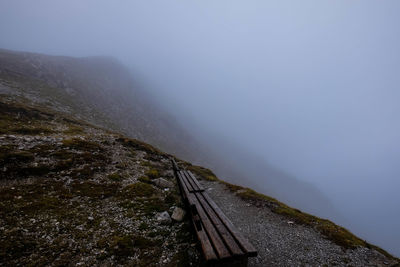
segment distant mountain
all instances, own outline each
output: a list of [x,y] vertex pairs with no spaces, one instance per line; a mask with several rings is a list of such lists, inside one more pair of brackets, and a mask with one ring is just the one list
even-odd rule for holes
[[178,124],[169,114],[159,108],[156,102],[136,83],[127,69],[115,59],[107,57],[95,57],[79,58],[56,56],[0,50],[0,76],[1,82],[13,88],[9,93],[22,96],[36,102],[45,104],[53,109],[65,112],[96,125],[111,129],[152,144],[164,150],[182,157],[196,160],[191,156],[199,154],[197,146],[194,141]]

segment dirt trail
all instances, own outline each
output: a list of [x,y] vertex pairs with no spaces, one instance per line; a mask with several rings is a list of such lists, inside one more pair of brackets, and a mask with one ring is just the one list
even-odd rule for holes
[[380,253],[372,249],[364,248],[360,248],[352,250],[345,250],[341,247],[326,239],[317,231],[310,227],[296,224],[285,217],[274,213],[268,207],[257,207],[243,200],[230,191],[225,185],[218,182],[213,182],[200,180],[201,184],[205,187],[208,193],[223,211],[251,242],[255,246],[258,251],[258,257],[249,259],[249,266],[393,266],[396,264]]

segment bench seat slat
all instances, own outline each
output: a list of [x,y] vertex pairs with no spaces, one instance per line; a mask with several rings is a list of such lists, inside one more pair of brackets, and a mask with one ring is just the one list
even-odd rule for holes
[[200,191],[204,191],[204,189],[200,183],[198,181],[192,172],[188,170],[187,172],[192,179],[197,185]]
[[171,158],[171,161],[173,166],[173,170],[175,171],[179,171],[180,170],[179,167],[176,162],[174,158]]
[[188,180],[186,176],[185,176],[183,171],[178,172],[180,173],[181,178],[189,192],[190,193],[195,191],[192,185]]
[[[205,226],[202,220],[201,221],[201,229],[198,229],[195,223],[193,222],[196,233],[201,245],[203,252],[206,261],[217,260],[218,258],[210,239],[205,230]],[[194,201],[195,196],[191,193],[188,198],[189,202],[193,203]]]
[[225,215],[222,211],[215,203],[207,194],[203,195],[212,208],[215,210],[221,220],[229,230],[238,242],[242,248],[244,250],[245,250],[248,255],[248,256],[252,257],[257,256],[257,252],[253,245],[249,243],[249,241],[245,238],[242,235],[238,230],[232,223]]
[[184,185],[184,181],[183,181],[181,176],[179,172],[176,172],[179,186],[184,200],[186,201],[187,199],[187,194],[185,192],[184,187],[183,189]]
[[199,185],[199,184],[197,180],[191,176],[190,175],[188,172],[189,171],[181,171],[181,175],[182,173],[186,179],[190,184],[193,189],[194,190],[188,190],[191,192],[200,192],[205,190]]
[[201,191],[199,186],[198,185],[192,178],[189,174],[188,171],[184,171],[184,173],[189,182],[191,183],[193,188],[194,188],[195,192]]
[[[202,226],[201,230],[197,228],[195,223],[193,222],[196,233],[197,236],[200,241],[204,256],[207,261],[210,260],[214,260],[218,259],[218,258],[211,243],[209,238],[207,235],[206,231],[204,231],[205,226],[203,222],[201,222]],[[182,188],[187,198],[189,205],[195,204],[196,202],[194,194],[189,193],[188,189],[185,183],[182,183]],[[197,214],[193,214],[193,210],[189,210],[193,218]],[[178,177],[182,175],[178,172]]]
[[[204,229],[212,243],[218,258],[225,259],[223,258],[228,258],[232,255],[230,253],[224,244],[223,240],[220,237],[215,227],[211,222],[202,207],[194,193],[190,193],[189,191],[186,183],[185,182],[183,187],[185,192],[186,193],[188,197],[189,206],[195,205],[194,206],[196,207]],[[178,174],[182,177],[182,173]]]
[[186,171],[181,171],[181,174],[182,176],[189,186],[188,185],[189,192],[195,192],[199,190],[196,187],[195,183],[189,179],[187,173],[186,175]]
[[216,228],[215,227],[211,222],[208,217],[203,208],[196,197],[195,194],[190,194],[190,196],[189,201],[193,201],[189,205],[195,205],[195,208],[196,207],[202,223],[206,232],[212,243],[217,255],[218,255],[218,258],[222,259],[231,257],[231,255],[229,251],[226,247],[223,241],[219,235]]
[[209,217],[210,219],[217,229],[222,238],[232,254],[235,256],[241,256],[245,255],[246,252],[241,249],[237,243],[237,242],[221,220],[212,208],[207,201],[203,195],[207,193],[196,193],[197,198]]

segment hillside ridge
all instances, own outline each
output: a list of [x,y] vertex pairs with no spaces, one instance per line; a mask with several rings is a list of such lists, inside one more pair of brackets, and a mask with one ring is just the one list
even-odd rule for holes
[[[167,154],[162,146],[158,149],[142,141],[124,135],[124,131],[109,117],[95,107],[82,108],[85,102],[79,103],[80,94],[74,93],[74,88],[92,90],[99,88],[108,94],[106,86],[91,84],[72,86],[79,81],[79,77],[69,76],[74,81],[66,84],[54,77],[47,78],[54,70],[47,72],[35,72],[37,64],[21,71],[18,66],[27,65],[32,54],[27,53],[27,62],[13,65],[12,56],[4,61],[4,54],[0,53],[0,103],[0,181],[1,209],[0,229],[1,257],[6,265],[25,264],[39,265],[43,264],[64,265],[68,263],[88,265],[102,264],[146,266],[150,264],[170,266],[193,264],[201,264],[201,257],[187,217],[179,221],[163,220],[161,214],[170,216],[176,208],[184,208],[169,161],[171,154]],[[271,219],[310,231],[318,241],[335,250],[334,258],[323,254],[309,259],[288,256],[280,257],[264,253],[251,264],[255,266],[266,262],[285,265],[283,259],[296,260],[296,264],[311,264],[310,259],[315,259],[322,263],[344,266],[354,263],[396,266],[400,261],[383,250],[374,246],[355,236],[345,229],[330,222],[292,208],[270,197],[257,193],[251,189],[238,186],[220,180],[208,169],[194,165],[177,157],[178,162],[195,173],[209,189],[222,208],[248,235],[252,236],[251,229],[243,227],[243,221],[235,220],[247,215],[248,225],[255,225],[246,212],[257,211]],[[137,129],[138,137],[154,130],[154,126],[145,129]],[[183,136],[182,143],[178,138],[168,144],[184,147],[186,143]],[[264,239],[256,242],[261,250],[268,250]],[[241,216],[236,216],[231,212],[239,208]],[[161,138],[153,138],[160,141],[173,135],[167,134]],[[137,112],[126,106],[124,112]],[[131,116],[140,117],[146,110]],[[161,126],[152,136],[161,136],[158,132]],[[185,149],[178,148],[181,154],[185,154]],[[231,198],[232,204],[223,200]],[[119,94],[123,95],[123,85]],[[168,131],[180,129],[172,127]],[[156,179],[164,179],[162,184]],[[101,61],[109,59],[95,58]],[[104,104],[112,105],[112,101]],[[287,234],[292,235],[289,228]]]

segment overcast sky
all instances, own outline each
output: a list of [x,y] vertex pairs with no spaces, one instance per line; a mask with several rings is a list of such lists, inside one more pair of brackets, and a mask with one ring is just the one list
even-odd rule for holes
[[294,1],[232,1],[111,1],[1,0],[0,5],[0,48],[74,56],[107,55],[114,56],[131,68],[134,75],[146,84],[183,123],[195,125],[204,132],[226,138],[237,143],[287,172],[318,186],[357,227],[357,232],[400,256],[400,193],[400,127],[399,123],[400,107],[400,1]]

